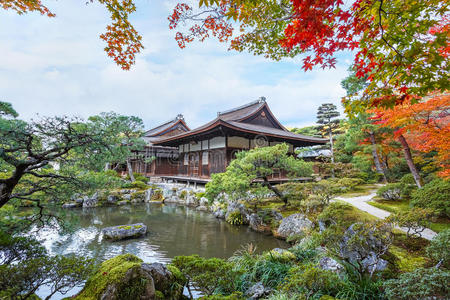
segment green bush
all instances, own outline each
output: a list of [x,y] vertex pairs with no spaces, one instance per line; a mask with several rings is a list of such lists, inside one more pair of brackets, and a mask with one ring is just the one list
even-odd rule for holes
[[198,200],[199,200],[207,195],[206,194],[205,192],[199,192],[195,194],[195,196],[197,199]]
[[186,278],[190,278],[190,283],[197,289],[209,296],[215,293],[220,293],[224,295],[232,294],[236,289],[235,283],[237,278],[240,274],[233,269],[233,264],[222,259],[216,258],[212,258],[208,259],[200,257],[196,254],[191,256],[178,256],[173,259],[172,264],[178,268]]
[[127,183],[122,185],[122,188],[127,188],[138,189],[145,190],[143,189],[148,189],[149,187],[148,185],[140,181],[134,181],[136,182]]
[[432,239],[429,245],[426,250],[428,256],[433,259],[436,263],[440,262],[442,265],[448,269],[450,269],[450,228],[441,232],[436,236]]
[[342,178],[337,181],[337,182],[340,186],[342,191],[346,192],[354,190],[357,186],[363,184],[364,182],[364,180],[359,178]]
[[438,216],[450,218],[450,180],[436,179],[421,187],[423,188],[417,190],[412,193],[411,205],[418,207],[425,208],[429,208],[435,211]]
[[142,182],[146,184],[148,183],[149,179],[143,175],[139,174],[135,176],[135,180],[138,181]]
[[[57,292],[65,293],[73,288],[81,286],[91,273],[95,267],[92,259],[72,255],[58,256],[50,256],[46,249],[36,240],[28,237],[13,237],[0,230],[0,299],[25,299],[24,295],[30,294],[34,294],[36,290],[45,285],[46,287],[47,296]],[[34,296],[26,299],[41,299]]]
[[420,268],[411,272],[402,274],[396,279],[389,280],[384,283],[385,291],[388,299],[404,300],[417,299],[447,299],[450,292],[449,284],[450,280],[450,272],[448,271],[435,268]]
[[289,273],[280,287],[282,291],[290,293],[304,293],[310,295],[316,294],[321,295],[334,295],[339,292],[343,285],[342,281],[337,274],[331,271],[321,269],[318,266],[306,264],[308,265],[303,265],[290,269]]
[[404,188],[404,184],[400,183],[390,183],[378,189],[377,194],[380,198],[381,197],[386,200],[397,201],[402,199],[402,192]]
[[238,211],[233,211],[227,216],[226,221],[231,224],[234,225],[242,225],[243,223],[243,219],[242,214]]

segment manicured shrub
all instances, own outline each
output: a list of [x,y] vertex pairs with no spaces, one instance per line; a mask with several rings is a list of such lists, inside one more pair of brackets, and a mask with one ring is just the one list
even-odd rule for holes
[[198,200],[199,200],[207,195],[206,194],[205,192],[199,192],[195,194],[195,196],[197,199]]
[[134,181],[136,182],[127,183],[122,186],[124,188],[143,189],[141,190],[147,189],[150,187],[146,184],[140,181]]
[[135,180],[138,181],[145,183],[145,184],[148,183],[149,179],[143,175],[139,174],[135,176]]
[[416,207],[427,208],[433,209],[438,216],[450,218],[450,180],[436,179],[421,187],[423,188],[417,190],[412,193],[411,204]]
[[436,236],[432,239],[429,245],[426,250],[428,256],[433,259],[437,263],[439,263],[446,268],[450,270],[450,228],[441,232]]
[[321,295],[334,295],[342,288],[343,284],[341,280],[337,274],[331,271],[321,269],[317,266],[308,264],[292,268],[282,284],[280,285],[282,291],[289,293],[304,293],[308,295],[318,294]]
[[340,185],[341,189],[341,190],[345,192],[354,190],[357,186],[363,184],[364,182],[364,180],[360,178],[340,178],[337,183]]
[[402,199],[402,192],[404,188],[404,184],[400,183],[390,183],[378,189],[377,194],[379,196],[386,200],[397,201]]
[[232,294],[236,289],[236,279],[241,274],[233,269],[233,264],[222,259],[216,258],[212,258],[208,259],[200,257],[196,254],[191,256],[178,256],[173,259],[172,264],[178,268],[185,277],[189,278],[192,285],[203,293],[209,296],[213,295],[215,293],[220,293],[224,295]]
[[357,220],[357,218],[351,214],[353,208],[350,204],[343,202],[333,202],[323,210],[323,212],[318,216],[318,220],[322,222],[327,226],[334,225],[341,225],[347,227]]
[[433,268],[420,268],[411,272],[402,274],[396,279],[392,279],[385,282],[384,286],[386,295],[390,299],[403,300],[418,299],[447,299],[450,292],[449,284],[450,280],[450,271]]

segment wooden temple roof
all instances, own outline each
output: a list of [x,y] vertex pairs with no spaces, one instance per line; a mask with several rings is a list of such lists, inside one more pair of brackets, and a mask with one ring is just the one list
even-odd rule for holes
[[[209,138],[227,133],[231,135],[236,135],[249,137],[264,136],[272,140],[289,142],[295,146],[307,146],[321,144],[325,144],[328,139],[319,138],[297,134],[292,132],[287,129],[278,121],[270,110],[264,98],[258,100],[247,104],[227,111],[218,112],[217,117],[213,120],[197,128],[183,133],[168,137],[162,137],[153,143],[156,145],[171,146],[176,146],[194,140],[207,137]],[[257,118],[264,115],[264,122]]]
[[183,117],[180,113],[177,117],[160,125],[145,132],[144,135],[146,137],[151,137],[160,136],[167,132],[178,124],[182,124],[187,130],[188,131],[190,130],[186,123],[185,122]]

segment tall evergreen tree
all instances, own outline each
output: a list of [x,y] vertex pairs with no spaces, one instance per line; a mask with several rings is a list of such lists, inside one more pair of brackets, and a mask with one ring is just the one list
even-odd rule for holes
[[[340,121],[338,118],[341,114],[337,111],[337,107],[331,103],[324,103],[318,108],[317,117],[317,123],[320,124],[320,129],[325,132],[326,132],[329,137],[330,148],[331,154],[331,163],[334,164],[334,156],[333,137],[333,133],[339,126]],[[334,168],[332,168],[332,175],[334,178]]]

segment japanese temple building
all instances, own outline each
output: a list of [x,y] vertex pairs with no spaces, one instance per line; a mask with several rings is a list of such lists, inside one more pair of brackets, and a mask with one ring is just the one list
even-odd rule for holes
[[[207,182],[213,173],[225,172],[226,167],[235,156],[236,152],[257,147],[271,146],[280,143],[285,143],[289,145],[292,155],[295,148],[317,145],[326,143],[327,139],[306,136],[294,133],[285,128],[272,113],[263,96],[260,99],[237,108],[217,113],[217,118],[197,128],[190,131],[181,115],[169,122],[146,132],[144,139],[150,144],[146,149],[144,157],[154,157],[154,161],[150,164],[139,162],[136,158],[133,170],[149,176],[158,176],[177,181],[188,181]],[[279,179],[284,176],[281,171],[276,177]]]

